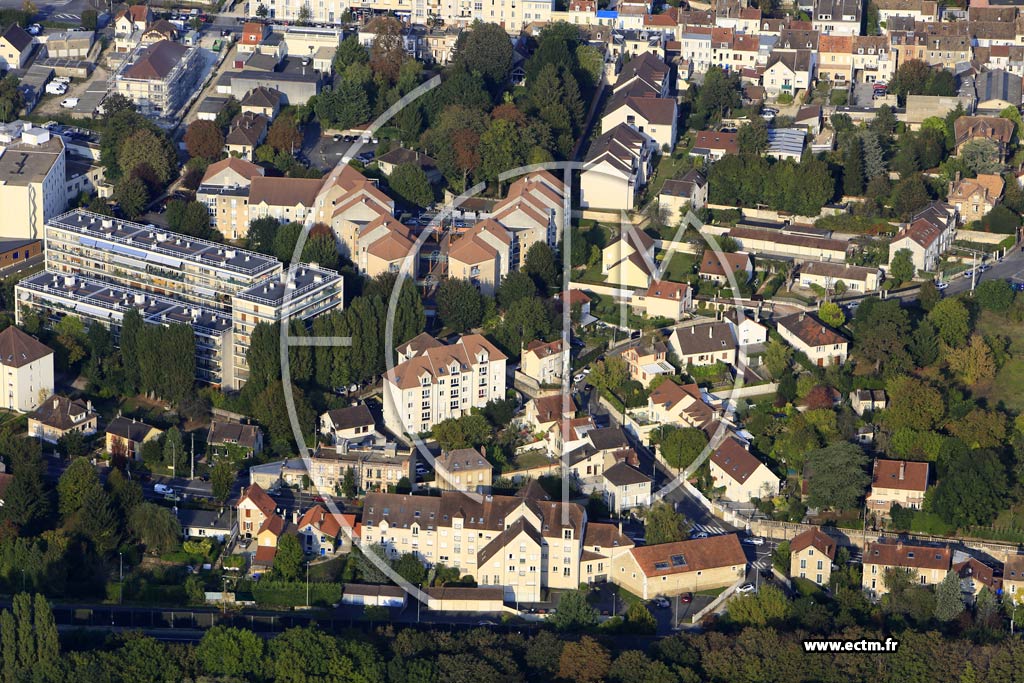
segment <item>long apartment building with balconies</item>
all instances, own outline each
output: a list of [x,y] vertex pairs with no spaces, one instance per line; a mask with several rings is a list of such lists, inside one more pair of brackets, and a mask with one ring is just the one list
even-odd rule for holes
[[[86,324],[98,319],[113,329],[116,339],[125,306],[164,306],[168,318],[154,317],[142,308],[146,322],[182,322],[192,324],[197,333],[197,355],[201,348],[210,358],[197,364],[197,380],[236,389],[242,387],[248,376],[246,355],[252,330],[258,322],[286,322],[294,317],[306,321],[343,303],[343,279],[337,272],[302,263],[286,268],[276,258],[144,225],[75,210],[53,219],[46,224],[46,271],[22,282],[18,288],[19,303],[46,313],[51,323],[69,313],[80,316]],[[217,344],[208,341],[198,315],[216,316]]]
[[107,217],[79,209],[61,215],[47,222],[45,232],[47,270],[66,273],[79,273],[125,286],[230,311],[231,296],[283,271],[283,264],[274,257],[172,232],[152,226]]
[[100,324],[110,330],[117,344],[124,315],[131,309],[137,309],[147,324],[187,324],[191,326],[195,335],[196,380],[215,385],[232,384],[233,367],[225,361],[224,348],[231,348],[231,317],[222,311],[193,304],[188,304],[138,290],[113,285],[87,276],[49,272],[44,271],[23,279],[16,287],[17,308],[16,313],[18,325],[22,323],[26,308],[39,313],[48,325],[54,325],[67,315],[75,315],[87,325]]

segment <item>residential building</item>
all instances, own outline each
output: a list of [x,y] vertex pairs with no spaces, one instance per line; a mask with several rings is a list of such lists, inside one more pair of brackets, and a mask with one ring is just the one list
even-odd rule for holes
[[232,327],[232,361],[234,388],[240,388],[248,378],[248,360],[246,356],[251,335],[256,325],[262,322],[270,325],[298,320],[306,324],[315,317],[341,306],[343,302],[343,280],[341,275],[335,271],[299,262],[293,262],[287,271],[277,273],[235,294],[231,299]]
[[602,130],[611,130],[617,125],[624,123],[645,136],[656,149],[663,150],[674,148],[677,137],[677,121],[678,115],[676,99],[669,97],[659,97],[645,89],[640,90],[640,94],[634,95],[638,88],[624,88],[613,94],[605,108],[601,121]]
[[1024,598],[1024,555],[1014,554],[1010,554],[1007,558],[1003,566],[1003,576],[1002,583],[1005,594],[1017,604]]
[[389,585],[359,584],[345,584],[341,604],[363,606],[376,606],[388,608],[393,607],[404,607],[406,603],[406,591],[399,586]]
[[665,280],[653,280],[645,292],[634,292],[630,302],[631,307],[636,311],[650,318],[665,318],[675,321],[679,321],[690,312],[693,307],[691,287],[684,283],[678,283]]
[[681,216],[684,208],[695,211],[704,207],[707,203],[707,195],[708,187],[706,178],[699,170],[691,169],[682,178],[666,180],[658,197],[658,205],[660,210],[668,213],[667,217],[670,222]]
[[885,582],[886,571],[892,569],[910,570],[912,583],[924,586],[934,586],[941,582],[952,567],[952,550],[947,546],[928,546],[898,542],[878,542],[870,543],[863,555],[862,587],[871,598],[876,599],[889,592]]
[[844,291],[857,292],[869,292],[877,290],[881,281],[881,270],[876,267],[855,266],[843,263],[820,261],[811,261],[803,263],[800,267],[798,278],[801,287],[808,288],[815,284],[828,292],[836,292],[837,286],[841,283]]
[[806,144],[807,132],[802,128],[795,127],[791,128],[783,128],[773,127],[768,129],[768,147],[763,156],[779,159],[787,159],[799,162],[802,157]]
[[726,534],[704,538],[631,548],[622,558],[611,578],[612,582],[622,586],[638,597],[648,600],[661,596],[669,596],[731,586],[742,579],[746,572],[746,559],[736,534]]
[[279,112],[283,102],[283,95],[278,91],[269,87],[259,86],[248,92],[242,99],[240,103],[242,114],[257,114],[263,116],[272,121]]
[[136,47],[140,41],[143,33],[154,19],[154,15],[148,5],[131,5],[117,14],[114,20],[115,52],[127,53]]
[[475,285],[485,297],[493,297],[498,285],[513,265],[512,261],[513,235],[494,219],[487,219],[477,223],[465,233],[451,241],[448,252],[448,277],[467,279]]
[[42,401],[54,393],[53,350],[13,325],[9,325],[0,334],[0,372],[3,376],[6,387],[2,407],[10,411],[29,412],[36,410]]
[[790,569],[789,574],[791,578],[807,579],[822,587],[827,587],[830,582],[831,572],[837,549],[837,542],[819,529],[815,527],[799,534],[790,541]]
[[232,421],[212,420],[207,437],[207,447],[217,454],[230,454],[248,458],[261,453],[264,445],[262,431],[258,425],[248,424]]
[[385,424],[392,433],[399,435],[427,432],[438,422],[468,414],[474,408],[483,408],[489,401],[505,399],[506,381],[505,368],[507,357],[482,335],[462,335],[454,344],[433,347],[400,363],[385,374],[383,387]]
[[271,518],[278,517],[276,503],[259,485],[254,483],[243,489],[235,506],[237,513],[239,535],[244,538],[254,538],[265,523]]
[[580,179],[581,207],[596,207],[609,209],[630,210],[634,207],[637,194],[645,186],[652,171],[651,150],[643,135],[623,122],[599,136],[592,144],[586,158]]
[[999,596],[1003,594],[1002,579],[1000,570],[986,564],[962,551],[954,551],[952,571],[956,573],[961,579],[961,590],[968,601],[975,601],[982,589],[987,589],[992,595]]
[[897,66],[897,53],[892,50],[887,36],[860,36],[854,37],[853,65],[855,82],[872,83],[879,82],[886,83],[894,77]]
[[630,378],[641,383],[646,389],[657,376],[675,374],[675,369],[667,360],[667,347],[663,341],[648,339],[642,339],[632,343],[620,353],[622,358],[626,363],[629,371]]
[[710,162],[717,161],[727,154],[739,154],[738,133],[729,133],[717,131],[697,131],[694,144],[689,153],[693,156],[698,156]]
[[960,178],[958,173],[956,179],[949,182],[947,202],[955,207],[961,224],[965,224],[980,220],[999,203],[1002,197],[1004,186],[1003,178],[996,174],[980,174],[975,178]]
[[236,521],[230,508],[217,510],[190,509],[190,508],[181,507],[176,509],[176,515],[182,530],[183,537],[187,539],[196,539],[211,538],[222,543],[235,534],[236,526]]
[[954,121],[954,134],[956,154],[960,154],[964,145],[974,140],[990,140],[995,143],[999,156],[1000,161],[1005,161],[1013,138],[1015,126],[1013,121],[1002,117],[986,116],[961,116]]
[[927,488],[930,467],[928,462],[886,460],[879,458],[874,461],[871,485],[866,498],[867,511],[888,518],[892,505],[897,504],[904,508],[917,510],[922,508]]
[[550,393],[529,400],[526,404],[522,420],[525,425],[536,433],[545,432],[562,421],[573,417],[577,411],[577,407],[570,394]]
[[[934,272],[938,267],[940,256],[951,247],[955,236],[955,209],[947,205],[940,205],[933,209],[924,211],[913,217],[907,226],[899,231],[889,246],[889,258],[890,262],[900,250],[907,249],[911,254],[911,259],[916,271]],[[948,207],[948,211],[942,207]]]
[[964,76],[961,91],[973,91],[975,104],[974,111],[978,113],[990,113],[997,115],[1008,107],[1018,107],[1024,99],[1022,95],[1022,76],[1003,69],[994,69],[981,72],[971,76]]
[[705,402],[699,386],[695,384],[680,385],[672,381],[664,381],[650,393],[646,410],[646,424],[656,429],[663,425],[671,425],[699,428],[709,432],[716,419],[716,411]]
[[668,346],[682,368],[713,365],[720,362],[730,365],[736,365],[737,344],[733,325],[730,321],[710,320],[699,320],[689,324],[674,328],[668,339]]
[[358,443],[366,441],[374,441],[383,440],[377,432],[375,419],[366,405],[360,404],[337,409],[329,410],[320,416],[320,423],[319,432],[327,438],[329,443],[333,445],[340,445],[346,442]]
[[207,205],[210,215],[211,225],[228,240],[240,240],[247,237],[250,222],[249,211],[250,186],[253,178],[264,175],[264,168],[241,158],[230,157],[212,164],[208,167],[196,192],[196,200]]
[[460,491],[469,493],[486,494],[490,493],[493,480],[493,467],[484,454],[473,448],[466,448],[444,451],[434,460],[435,476],[434,486],[443,491]]
[[829,81],[838,86],[849,83],[853,80],[854,69],[853,65],[854,39],[852,35],[823,35],[819,37],[818,50],[818,78]]
[[66,147],[61,136],[51,136],[50,132],[44,129],[27,128],[21,133],[20,141],[0,148],[0,203],[4,208],[5,221],[0,233],[5,238],[17,238],[38,239],[43,237],[45,223],[65,210],[67,205],[66,187],[67,177]]
[[812,28],[824,34],[834,34],[856,36],[860,34],[864,4],[863,0],[815,0],[812,17]]
[[353,514],[328,513],[320,504],[315,504],[306,511],[295,525],[302,549],[308,555],[323,557],[329,557],[350,552],[353,547],[353,540],[358,537],[356,518]]
[[230,124],[228,133],[225,138],[225,142],[228,153],[233,157],[251,161],[255,158],[255,149],[261,145],[265,140],[269,129],[270,121],[264,114],[250,112],[239,113]]
[[313,211],[314,205],[322,186],[322,181],[318,179],[298,178],[265,177],[261,176],[251,176],[248,195],[249,221],[265,217],[272,217],[283,223],[290,222],[305,222],[308,213]]
[[581,581],[580,564],[587,521],[585,509],[577,504],[532,498],[530,487],[523,496],[472,496],[459,492],[445,491],[438,497],[375,493],[367,496],[364,502],[361,535],[364,544],[382,544],[389,558],[412,552],[427,565],[445,564],[473,577],[481,587],[503,587],[505,600],[538,601],[543,590],[549,588],[576,589]]
[[23,68],[32,52],[32,37],[15,21],[0,36],[0,70],[9,71]]
[[850,396],[851,407],[858,416],[862,416],[866,413],[872,413],[877,410],[883,410],[888,406],[886,392],[882,390],[859,389],[851,391]]
[[[25,310],[32,310],[39,314],[47,326],[53,325],[70,312],[88,325],[99,324],[109,329],[114,339],[118,339],[124,314],[130,308],[138,310],[147,324],[167,325],[176,323],[190,325],[195,335],[196,380],[216,386],[231,378],[233,371],[226,345],[230,345],[231,318],[222,311],[154,295],[138,289],[130,289],[78,274],[63,275],[47,270],[25,278],[18,283],[16,290],[20,306],[15,316],[19,322],[23,321]],[[57,251],[47,250],[48,261]]]
[[115,90],[133,101],[142,112],[151,115],[174,116],[195,92],[202,74],[200,50],[195,47],[189,47],[165,39],[149,45],[140,45],[129,59],[133,62],[115,77]]
[[745,252],[717,252],[710,249],[705,249],[699,265],[698,275],[701,279],[712,281],[724,286],[732,286],[729,275],[731,273],[737,285],[746,284],[752,277],[754,268],[750,254]]
[[642,473],[634,466],[624,461],[620,461],[603,471],[602,475],[601,495],[608,508],[617,515],[621,515],[633,509],[645,509],[650,506],[652,481],[650,477]]
[[816,65],[816,53],[810,50],[802,49],[795,50],[777,50],[772,53],[762,77],[762,85],[769,96],[776,97],[781,94],[795,95],[797,91],[809,88],[814,77]]
[[843,364],[847,358],[849,343],[847,339],[823,323],[819,318],[809,313],[794,313],[777,320],[777,330],[784,340],[797,350],[803,352],[815,364],[820,367]]
[[105,432],[105,450],[112,455],[119,454],[131,460],[141,460],[141,450],[144,443],[158,439],[162,435],[163,431],[136,419],[119,416],[107,425]]
[[569,354],[561,338],[551,342],[545,342],[538,340],[531,341],[525,348],[521,355],[520,372],[540,385],[550,385],[561,384],[563,377],[563,373],[568,371],[569,365],[568,360]]
[[715,487],[724,489],[723,497],[731,501],[746,503],[753,499],[771,499],[779,494],[781,479],[756,457],[748,451],[746,445],[730,435],[712,452],[710,459],[710,471]]
[[431,182],[435,183],[441,181],[442,175],[436,160],[419,151],[398,147],[380,156],[375,158],[375,162],[380,170],[386,175],[390,177],[397,167],[404,165],[411,165],[424,171]]
[[602,273],[605,277],[605,282],[633,289],[648,289],[654,278],[654,240],[647,234],[637,229],[627,229],[625,233],[602,250]]
[[91,401],[84,401],[54,394],[40,403],[38,407],[28,415],[28,435],[55,444],[67,433],[77,432],[85,436],[90,436],[96,433],[98,426],[98,413],[93,410]]
[[554,248],[562,238],[565,198],[565,184],[547,170],[533,172],[519,178],[511,183],[505,198],[494,204],[488,217],[493,219],[508,231],[511,236],[510,269],[522,269],[527,254],[533,243],[542,242]]

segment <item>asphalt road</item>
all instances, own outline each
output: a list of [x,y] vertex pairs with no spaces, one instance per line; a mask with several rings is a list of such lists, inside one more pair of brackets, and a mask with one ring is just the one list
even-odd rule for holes
[[[42,20],[76,24],[81,23],[81,14],[84,10],[91,9],[102,10],[108,6],[104,3],[92,0],[45,0],[37,3],[36,21]],[[0,0],[0,7],[7,8],[22,9],[23,0]]]

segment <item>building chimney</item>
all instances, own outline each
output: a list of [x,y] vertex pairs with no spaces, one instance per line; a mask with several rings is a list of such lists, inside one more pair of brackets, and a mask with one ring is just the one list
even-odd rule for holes
[[87,412],[92,412],[93,409],[91,400],[87,400],[86,404],[87,408]]
[[899,468],[899,480],[901,481],[905,480],[905,473],[906,465],[905,461],[901,461]]
[[709,339],[713,339],[713,328],[710,324],[708,327],[709,337]]
[[296,525],[297,525],[299,520],[299,516],[298,509],[294,509],[292,513],[292,523]]

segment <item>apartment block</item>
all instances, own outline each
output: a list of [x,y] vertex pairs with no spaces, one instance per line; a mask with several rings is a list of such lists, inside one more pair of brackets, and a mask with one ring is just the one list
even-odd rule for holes
[[885,582],[886,572],[895,569],[909,571],[913,583],[925,586],[934,586],[942,581],[952,566],[952,551],[947,545],[935,546],[913,545],[899,541],[895,543],[887,542],[870,543],[863,555],[862,587],[871,598],[876,598],[888,592]]
[[391,432],[397,435],[428,432],[437,422],[466,415],[474,408],[483,408],[489,401],[505,399],[506,389],[506,356],[483,336],[472,334],[463,336],[451,345],[440,344],[420,351],[410,350],[411,355],[385,374],[383,387],[385,424]]
[[395,443],[386,444],[368,443],[353,448],[343,441],[339,446],[322,446],[315,451],[308,465],[308,475],[319,493],[332,493],[341,488],[347,471],[352,470],[357,490],[363,492],[386,492],[395,490],[401,480],[413,482],[414,453],[409,449],[399,449]]
[[581,560],[587,524],[586,510],[578,504],[551,501],[532,496],[533,487],[527,487],[523,496],[482,496],[447,491],[436,497],[389,494],[369,494],[363,503],[362,544],[381,544],[391,558],[411,552],[428,566],[442,564],[474,577],[479,586],[503,587],[505,600],[539,601],[544,588],[576,589],[581,581]]

